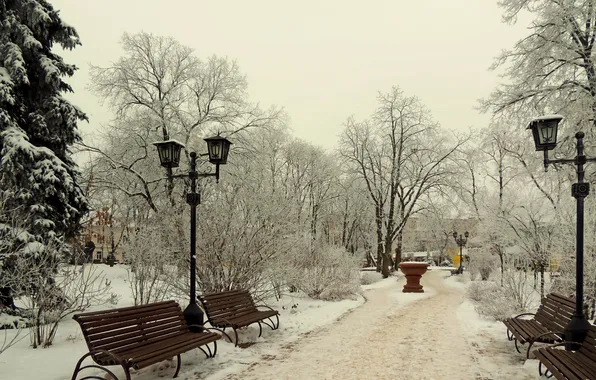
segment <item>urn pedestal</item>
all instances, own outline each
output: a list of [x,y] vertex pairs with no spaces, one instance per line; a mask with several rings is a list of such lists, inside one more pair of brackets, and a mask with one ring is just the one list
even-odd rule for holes
[[424,293],[423,287],[420,283],[421,276],[427,271],[428,263],[410,262],[403,262],[399,264],[399,268],[406,277],[406,283],[401,291],[405,292]]

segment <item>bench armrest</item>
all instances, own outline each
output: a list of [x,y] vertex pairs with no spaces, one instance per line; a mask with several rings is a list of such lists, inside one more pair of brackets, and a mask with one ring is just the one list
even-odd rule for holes
[[279,312],[276,310],[275,310],[269,306],[265,305],[255,305],[256,308],[261,307],[263,307],[275,312]]
[[199,327],[203,329],[204,330],[215,330],[223,334],[227,337],[230,342],[232,341],[231,338],[226,332],[221,329],[214,327],[209,328],[205,327],[202,325],[196,325],[190,324],[192,325],[188,325],[188,327]]
[[92,356],[92,357],[98,354],[104,354],[110,357],[118,363],[124,367],[126,367],[127,361],[127,360],[120,357],[110,351],[103,349],[96,349],[88,352],[83,358],[87,356]]
[[547,336],[553,334],[551,335],[556,335],[562,338],[563,337],[563,333],[561,332],[557,332],[551,331],[549,332],[543,333],[536,336],[532,337],[535,340],[543,336]]
[[514,317],[512,317],[512,319],[516,319],[523,316],[534,316],[537,314],[533,313],[524,313],[520,314]]
[[[217,319],[222,321],[229,325],[230,327],[233,326],[233,323],[228,320],[227,319],[222,317],[218,317]],[[213,326],[211,319],[209,319],[204,323],[209,323]]]
[[565,341],[551,345],[545,348],[553,348],[561,346],[570,345],[575,345],[579,347],[577,348],[581,347],[581,343],[569,341]]

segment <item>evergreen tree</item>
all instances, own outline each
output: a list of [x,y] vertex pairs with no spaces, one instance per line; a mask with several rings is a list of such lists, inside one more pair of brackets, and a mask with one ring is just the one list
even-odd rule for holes
[[[72,49],[80,44],[79,37],[74,28],[65,24],[51,4],[44,0],[0,0],[0,201],[5,212],[0,217],[0,241],[10,236],[17,237],[17,245],[24,248],[29,244],[37,242],[44,243],[51,239],[67,239],[76,235],[81,217],[87,212],[87,202],[83,191],[77,183],[78,168],[72,159],[69,147],[80,139],[76,122],[87,119],[86,115],[62,96],[63,92],[72,92],[72,88],[61,79],[66,76],[72,76],[77,67],[65,63],[61,57],[51,51],[55,42],[65,49]],[[2,266],[6,266],[7,257],[18,252],[13,244],[13,249],[0,250],[0,277]],[[23,231],[15,231],[15,225],[8,220],[9,214],[12,221],[17,220]]]

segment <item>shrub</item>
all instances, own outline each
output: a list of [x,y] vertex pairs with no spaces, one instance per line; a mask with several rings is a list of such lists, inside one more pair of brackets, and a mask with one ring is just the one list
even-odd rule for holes
[[503,274],[503,289],[513,301],[513,305],[517,312],[526,312],[532,306],[534,289],[529,282],[527,274],[523,272],[510,269],[505,271]]
[[467,292],[468,297],[474,301],[479,302],[486,298],[486,294],[491,294],[498,290],[498,286],[495,282],[481,281],[473,281],[469,286]]
[[513,270],[509,270],[504,273],[503,282],[503,287],[499,287],[495,282],[475,282],[471,284],[468,290],[468,297],[477,303],[475,307],[478,313],[494,319],[498,321],[502,321],[517,313],[525,312],[529,310],[532,304],[534,290],[528,283],[524,273]]
[[129,241],[125,244],[126,258],[130,266],[127,270],[128,282],[135,305],[139,305],[162,301],[172,297],[174,293],[173,284],[179,277],[175,259],[168,248],[162,242],[161,236],[157,227],[144,227],[139,229],[135,234],[131,234]]
[[311,254],[303,256],[307,260],[302,261],[301,266],[295,269],[298,275],[293,281],[295,286],[311,298],[326,300],[338,300],[351,298],[360,291],[360,278],[358,261],[357,257],[350,254],[342,248],[336,247],[319,247]]
[[483,281],[487,281],[489,278],[491,273],[494,269],[498,267],[498,257],[486,252],[480,252],[471,258],[470,265],[470,272],[473,279],[479,275]]
[[494,319],[498,321],[502,321],[512,316],[517,310],[515,309],[513,301],[502,288],[495,288],[494,290],[486,293],[486,297],[481,298],[475,308],[478,313]]
[[362,271],[360,274],[360,281],[361,285],[369,285],[379,281],[383,279],[382,274],[375,271]]

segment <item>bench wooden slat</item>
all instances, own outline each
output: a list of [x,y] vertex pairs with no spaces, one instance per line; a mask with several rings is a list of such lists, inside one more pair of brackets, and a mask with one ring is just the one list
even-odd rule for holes
[[89,322],[85,321],[80,322],[88,329],[91,329],[97,327],[103,327],[107,326],[118,325],[124,322],[128,322],[138,320],[157,320],[169,318],[175,316],[179,314],[179,308],[171,307],[167,309],[161,309],[148,312],[139,313],[134,315],[119,316],[115,316],[110,318],[102,319],[98,319]]
[[241,304],[245,305],[254,306],[254,304],[251,299],[245,296],[234,296],[232,297],[228,297],[219,299],[216,301],[211,301],[207,300],[205,303],[209,304],[211,309],[215,310],[216,309],[225,308],[230,305]]
[[170,306],[178,304],[174,301],[162,301],[156,303],[134,306],[111,309],[81,313],[76,314],[77,320],[85,321],[93,319],[96,317],[101,318],[106,315],[118,313],[118,315],[134,315],[135,313],[142,312],[146,310],[152,310]]
[[[142,324],[148,324],[152,322],[157,324],[163,324],[179,319],[179,316],[174,313],[170,313],[167,317],[157,320],[153,320],[151,316],[146,316],[142,318],[130,319],[125,321],[121,321],[117,323],[104,325],[86,329],[90,334],[109,331],[118,330],[126,327],[133,326],[139,326],[139,330]],[[150,327],[149,325],[146,327]],[[160,322],[162,323],[155,323]]]
[[238,295],[242,295],[246,291],[238,290],[234,290],[232,291],[228,291],[216,293],[206,294],[200,296],[203,300],[208,301],[215,301],[222,298],[228,298],[232,296]]
[[[94,342],[97,341],[104,341],[108,338],[121,339],[125,339],[138,334],[139,326],[132,326],[128,327],[114,331],[113,330],[105,332],[95,333],[89,333],[88,336],[89,340]],[[145,327],[144,330],[147,334],[164,329],[167,329],[174,326],[179,326],[180,324],[179,319],[174,319],[167,323],[156,325],[152,325],[149,327]]]
[[114,352],[120,352],[119,348],[127,348],[136,345],[144,345],[153,341],[158,341],[162,339],[168,338],[173,335],[180,334],[187,331],[179,326],[167,329],[161,329],[150,334],[136,335],[126,339],[117,338],[95,342],[94,347],[97,349],[114,350]]

